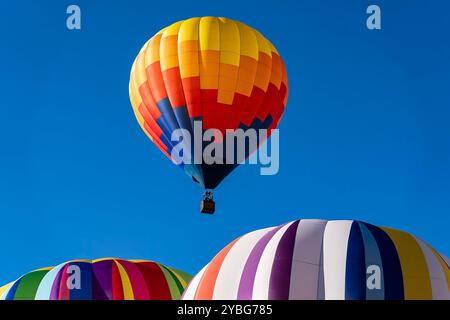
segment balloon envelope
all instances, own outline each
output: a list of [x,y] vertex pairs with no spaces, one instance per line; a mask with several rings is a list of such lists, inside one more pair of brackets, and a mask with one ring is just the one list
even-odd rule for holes
[[191,277],[183,272],[154,262],[142,260],[126,260],[109,258],[94,260],[75,260],[63,263],[57,266],[35,270],[0,288],[0,300],[170,300],[179,298]]
[[[209,129],[215,129],[224,136],[226,129],[275,129],[283,113],[287,98],[288,87],[285,67],[275,47],[257,31],[242,23],[225,18],[209,17],[201,17],[177,22],[163,29],[153,36],[143,47],[133,63],[130,78],[129,93],[134,112],[142,129],[150,139],[172,161],[172,149],[180,143],[171,139],[173,132],[177,129],[184,129],[190,134],[191,140],[179,139],[185,156],[187,149],[191,151],[190,161],[183,161],[177,164],[193,179],[206,189],[214,189],[238,164],[235,158],[227,157],[223,151],[222,163],[206,164],[204,161],[193,163],[195,121],[201,121],[200,134]],[[249,145],[244,148],[245,158],[257,149]],[[201,158],[208,144],[200,141]],[[258,140],[258,145],[263,142],[264,138]]]
[[295,221],[276,227],[259,230],[246,234],[232,242],[221,251],[194,277],[183,295],[183,299],[328,299],[334,300],[349,299],[361,300],[450,299],[450,277],[449,260],[418,238],[408,233],[388,228],[382,228],[359,221],[342,220],[331,221],[306,219]]

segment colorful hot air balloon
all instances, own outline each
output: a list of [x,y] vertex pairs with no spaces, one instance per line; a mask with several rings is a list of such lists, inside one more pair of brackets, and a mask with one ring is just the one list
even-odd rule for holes
[[125,260],[109,258],[94,260],[76,260],[65,262],[57,266],[35,270],[0,288],[0,300],[165,300],[178,299],[192,277],[183,272],[154,262],[142,260]]
[[[224,136],[226,129],[268,129],[268,137],[278,124],[285,108],[288,88],[286,71],[283,62],[274,46],[257,31],[242,23],[225,18],[201,17],[177,22],[163,29],[153,36],[143,47],[134,62],[131,71],[129,89],[130,99],[137,119],[143,131],[166,156],[173,161],[171,153],[176,143],[170,139],[175,129],[185,129],[194,137],[195,122],[200,123],[201,134],[209,129],[216,129]],[[177,163],[192,179],[206,189],[214,189],[239,163],[226,157],[226,151],[222,163],[207,164],[203,161],[195,163],[192,154],[189,160]],[[194,139],[182,139],[183,150],[195,151]],[[245,146],[245,159],[255,150],[254,146]],[[202,152],[208,145],[202,142],[200,148]],[[257,146],[264,141],[259,140]]]
[[383,228],[359,221],[339,220],[331,221],[306,219],[295,221],[276,227],[259,230],[249,233],[233,241],[221,251],[194,277],[183,295],[182,299],[272,299],[324,299],[339,300],[343,299],[370,300],[450,299],[450,261],[417,237],[405,232],[388,228]]

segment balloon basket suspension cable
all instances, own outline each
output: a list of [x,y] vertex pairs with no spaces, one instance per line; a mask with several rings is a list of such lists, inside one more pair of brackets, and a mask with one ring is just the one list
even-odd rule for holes
[[213,192],[210,190],[206,190],[203,196],[203,198],[201,202],[200,212],[204,214],[213,214],[215,211],[215,203],[213,197]]

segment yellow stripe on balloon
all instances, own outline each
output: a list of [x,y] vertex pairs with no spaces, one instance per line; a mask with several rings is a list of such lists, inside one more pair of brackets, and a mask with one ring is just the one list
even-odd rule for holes
[[430,277],[428,267],[423,253],[419,245],[411,235],[405,232],[383,227],[382,229],[387,233],[394,243],[399,257],[403,276],[405,300],[432,300],[432,290]]
[[220,63],[231,64],[229,65],[239,66],[240,56],[240,41],[236,41],[240,38],[238,26],[231,20],[224,18],[218,18],[219,25],[219,29],[220,55]]
[[195,77],[199,76],[199,59],[198,55],[199,47],[199,26],[200,18],[192,18],[187,20],[186,20],[181,24],[178,35],[178,53],[180,73],[182,79],[190,77]]
[[259,31],[253,30],[256,36],[258,44],[258,50],[261,52],[267,54],[270,58],[272,54],[272,52],[271,47],[267,39],[258,32]]
[[[130,100],[132,105],[133,111],[137,112],[136,111],[139,105],[139,100],[140,98],[136,93],[133,85],[130,80],[129,87],[129,92]],[[134,72],[132,75],[134,76]]]
[[92,260],[92,263],[95,263],[103,261],[115,260],[118,258],[112,257],[103,257],[105,258],[100,258]]
[[131,283],[129,278],[124,268],[120,263],[119,261],[115,260],[114,261],[118,268],[122,283],[123,290],[124,296],[124,300],[134,300],[134,296]]
[[167,27],[161,32],[162,36],[162,40],[163,39],[170,36],[174,36],[178,35],[179,29],[183,21],[179,21]]
[[218,18],[219,28],[220,56],[218,92],[217,101],[224,104],[232,104],[236,88],[238,77],[238,71],[240,60],[240,49],[239,30],[236,24],[231,20],[224,18]]
[[11,286],[16,282],[14,281],[12,282],[11,282],[1,287],[0,288],[0,296],[1,298],[3,294],[9,290]]
[[152,64],[159,61],[160,59],[160,49],[161,34],[156,34],[158,35],[153,36],[148,42],[147,46],[145,50],[145,67],[147,67]]
[[220,55],[219,26],[217,18],[211,17],[205,17],[200,19],[199,28],[199,49],[200,47],[199,56],[199,64],[200,86],[201,89],[218,89]]
[[134,110],[137,111],[142,101],[142,98],[138,92],[137,88],[136,87],[136,75],[135,77],[136,69],[135,70],[136,59],[132,67],[130,76],[129,89],[129,94],[131,103]]
[[238,78],[236,86],[236,92],[245,96],[250,97],[255,81],[257,66],[257,62],[259,54],[257,38],[254,32],[251,28],[240,22],[235,22],[239,30],[240,42],[240,63],[238,73]]
[[255,33],[251,28],[244,24],[240,22],[235,22],[239,30],[240,44],[240,54],[258,60],[258,42]]
[[177,36],[171,36],[165,38],[161,40],[160,55],[161,71],[164,71],[178,66],[179,64],[178,59],[177,40]]
[[68,263],[83,262],[91,263],[91,260],[85,259],[73,259],[75,260],[70,260],[65,263]]
[[179,43],[185,41],[194,41],[192,40],[198,41],[199,37],[199,26],[200,18],[192,18],[182,21],[178,34],[178,39]]
[[147,81],[147,75],[145,71],[144,64],[144,54],[145,50],[141,51],[136,58],[134,72],[136,83],[137,88],[139,88],[143,83]]
[[37,269],[34,270],[29,273],[41,271],[46,271],[50,270],[54,268],[54,266],[50,266],[52,267],[45,267]]
[[211,50],[220,51],[219,32],[219,26],[218,19],[214,17],[204,17],[200,19],[199,28],[199,32],[200,50],[202,51]]
[[160,48],[160,52],[161,72],[178,66],[178,44],[177,46],[178,38],[178,34],[182,21],[175,23],[165,29],[161,37]]

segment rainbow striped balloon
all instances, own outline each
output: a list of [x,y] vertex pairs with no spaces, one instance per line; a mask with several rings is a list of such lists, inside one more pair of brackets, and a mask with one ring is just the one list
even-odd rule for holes
[[388,228],[381,228],[364,222],[348,220],[339,220],[331,221],[306,219],[295,221],[276,227],[259,230],[249,233],[233,241],[215,256],[191,281],[182,298],[187,300],[194,299],[321,299],[333,300],[350,299],[360,300],[449,299],[450,275],[449,260],[418,238],[408,233]]
[[65,262],[57,266],[35,270],[0,288],[0,300],[164,300],[179,299],[191,277],[187,274],[178,270],[154,262],[142,260],[124,260],[111,258],[92,260],[76,260]]
[[[192,134],[196,131],[194,123],[201,121],[200,130],[216,129],[223,134],[229,129],[268,129],[268,136],[276,128],[284,111],[288,94],[288,85],[286,68],[275,46],[256,30],[240,22],[221,17],[196,17],[174,23],[163,29],[150,38],[141,49],[132,66],[129,85],[129,96],[136,117],[142,129],[153,143],[172,161],[171,151],[178,143],[170,140],[174,130],[182,128]],[[178,165],[196,182],[206,189],[214,189],[238,164],[223,151],[223,164],[196,163],[184,161]],[[194,150],[194,138],[181,141],[185,150]],[[250,155],[255,149],[247,149],[245,156]]]

